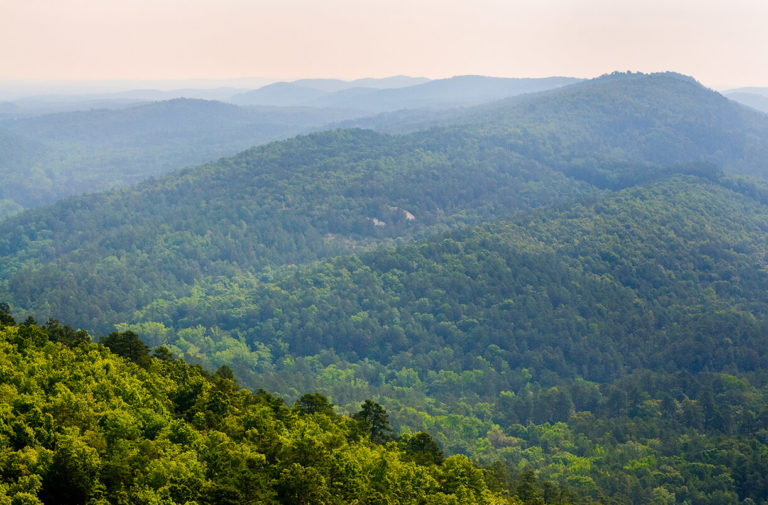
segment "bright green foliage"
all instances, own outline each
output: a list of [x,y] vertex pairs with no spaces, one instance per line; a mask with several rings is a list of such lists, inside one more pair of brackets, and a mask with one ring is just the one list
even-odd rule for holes
[[[708,504],[724,497],[765,501],[766,447],[760,435],[768,426],[766,315],[768,311],[766,267],[768,216],[763,182],[729,178],[717,180],[687,176],[669,178],[581,204],[534,213],[514,220],[435,237],[419,243],[326,262],[265,282],[244,283],[239,288],[154,304],[141,314],[155,325],[195,327],[172,345],[175,350],[215,366],[224,361],[227,331],[253,343],[249,353],[239,354],[235,372],[251,384],[282,391],[292,387],[320,391],[351,412],[366,398],[375,398],[385,406],[396,429],[430,434],[448,454],[463,452],[489,462],[500,457],[516,468],[531,468],[594,499],[608,498],[622,502],[637,494],[661,499],[667,493]],[[750,447],[742,459],[727,451],[714,462],[710,457],[729,447]],[[728,477],[714,481],[698,474],[703,464]],[[672,481],[663,476],[670,472],[680,477]]]
[[[236,504],[257,503],[272,504],[423,503],[436,500],[459,504],[494,503],[516,503],[513,493],[489,490],[482,471],[461,456],[442,465],[422,464],[394,443],[385,446],[355,437],[356,421],[327,411],[331,405],[319,395],[307,395],[302,404],[322,404],[328,409],[291,411],[279,399],[263,392],[249,393],[219,374],[213,375],[174,359],[148,359],[142,366],[111,353],[105,345],[74,343],[72,347],[48,339],[32,344],[20,337],[24,327],[6,326],[0,329],[0,504],[116,504],[161,503]],[[124,334],[109,340],[121,344]],[[31,326],[46,336],[47,329]]]
[[[54,481],[76,493],[152,502],[155,492],[171,501],[396,502],[448,503],[494,501],[487,490],[535,503],[571,502],[571,491],[588,500],[616,503],[765,504],[768,499],[768,240],[768,187],[764,181],[724,174],[731,170],[765,175],[765,122],[682,76],[612,76],[575,87],[470,112],[462,124],[397,137],[350,129],[317,134],[263,147],[124,192],[91,196],[13,218],[0,225],[0,287],[23,315],[60,315],[80,326],[140,335],[153,347],[165,345],[143,372],[155,389],[124,400],[137,408],[108,404],[89,415],[96,393],[84,396],[43,371],[46,411],[65,427],[80,427],[92,455],[69,430],[37,430],[49,420],[9,418],[5,432],[11,452],[40,447],[40,453],[18,455],[20,465],[40,464],[81,478]],[[34,359],[48,340],[65,344],[73,356],[95,352],[86,335],[52,320],[42,328],[24,324],[6,338],[26,360],[48,364],[62,358]],[[27,470],[7,474],[18,496],[38,496],[55,485],[44,473]],[[250,387],[286,393],[295,409],[266,393],[246,394],[233,386],[226,368],[211,376],[173,360],[170,351],[213,371],[223,365]],[[69,443],[73,468],[53,459],[55,437]],[[125,398],[130,387],[101,386],[112,398]],[[358,412],[353,418],[331,415],[331,400],[344,412]],[[98,484],[76,487],[98,467]],[[480,472],[465,455],[489,465]],[[358,255],[311,262],[344,252]],[[389,422],[403,437],[391,441]],[[413,243],[394,242],[439,233]]]

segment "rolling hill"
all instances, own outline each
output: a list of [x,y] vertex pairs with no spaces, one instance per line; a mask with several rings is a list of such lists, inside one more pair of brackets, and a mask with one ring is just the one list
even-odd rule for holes
[[768,149],[768,118],[743,108],[691,80],[675,74],[643,75],[621,74],[469,111],[455,124],[396,137],[351,129],[322,133],[252,149],[237,156],[140,185],[133,189],[75,199],[12,219],[0,226],[0,277],[9,300],[41,317],[55,316],[85,327],[106,331],[112,322],[121,322],[161,293],[183,294],[201,279],[242,273],[257,274],[262,268],[303,263],[400,238],[411,238],[459,226],[501,218],[536,207],[561,204],[608,189],[618,189],[675,172],[692,172],[716,178],[718,167],[745,173],[765,173],[765,159],[759,155]]
[[723,94],[729,98],[752,108],[763,112],[768,113],[768,88],[741,88],[728,91]]
[[219,102],[188,99],[176,99],[118,109],[90,110],[11,119],[0,121],[0,135],[14,137],[13,142],[0,140],[0,172],[5,182],[0,190],[0,196],[26,208],[40,206],[69,196],[135,184],[143,180],[238,152],[250,146],[312,130],[341,119],[352,117],[347,112],[302,108],[242,108]]
[[250,149],[238,155],[126,189],[80,197],[23,213],[0,224],[0,288],[20,316],[53,317],[100,332],[135,331],[148,342],[211,369],[226,364],[248,387],[279,391],[293,401],[305,391],[319,391],[348,413],[368,397],[386,406],[398,431],[426,431],[449,453],[465,453],[498,469],[535,470],[540,477],[561,484],[589,502],[616,503],[758,504],[768,500],[768,367],[765,335],[768,328],[768,184],[765,179],[768,120],[679,74],[612,74],[595,80],[452,113],[439,126],[398,136],[353,129],[317,133]]
[[14,136],[13,144],[0,141],[0,173],[6,182],[0,190],[0,200],[4,201],[0,219],[21,209],[41,206],[69,196],[127,186],[183,168],[233,154],[252,146],[324,128],[328,125],[394,108],[436,106],[445,107],[478,103],[529,90],[563,85],[570,80],[557,78],[532,80],[496,79],[475,76],[423,83],[425,79],[402,77],[348,81],[328,79],[309,79],[288,83],[276,83],[242,95],[232,101],[247,107],[208,100],[180,98],[149,103],[134,103],[142,97],[158,96],[153,90],[126,93],[122,107],[99,108],[99,102],[83,103],[84,110],[38,115],[10,113],[0,117],[1,136]]
[[[322,396],[309,394],[291,408],[280,398],[261,391],[252,393],[237,386],[225,367],[212,374],[161,353],[152,358],[134,334],[113,334],[100,346],[86,341],[89,335],[59,326],[17,325],[0,309],[0,364],[4,371],[0,380],[4,402],[3,429],[0,433],[0,501],[11,504],[162,503],[169,505],[191,503],[210,505],[253,503],[284,505],[303,502],[341,504],[355,501],[401,503],[425,502],[467,504],[535,504],[542,490],[555,487],[512,469],[504,481],[460,455],[446,457],[425,433],[395,437],[388,428],[386,412],[377,404],[367,401],[354,416],[339,416]],[[517,493],[518,482],[530,484]]]
[[340,108],[375,113],[405,109],[443,109],[475,105],[527,93],[532,93],[560,87],[578,82],[576,78],[556,77],[532,79],[498,78],[483,76],[457,76],[450,78],[419,82],[406,86],[382,86],[366,80],[351,81],[344,86],[324,81],[303,80],[290,83],[284,82],[272,84],[259,89],[238,95],[232,98],[233,103],[244,105],[284,105]]

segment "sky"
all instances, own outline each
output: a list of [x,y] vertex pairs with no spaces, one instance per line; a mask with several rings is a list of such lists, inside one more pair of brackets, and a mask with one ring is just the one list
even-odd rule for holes
[[0,0],[0,82],[53,80],[57,81],[247,79],[289,80],[306,77],[362,78],[406,75],[436,78],[473,74],[507,77],[539,77],[557,75],[592,77],[614,71],[678,71],[718,90],[742,86],[768,86],[768,0],[220,0]]

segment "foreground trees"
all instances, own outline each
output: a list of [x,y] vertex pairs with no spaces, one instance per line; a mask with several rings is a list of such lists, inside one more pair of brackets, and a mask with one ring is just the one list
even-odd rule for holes
[[145,347],[134,333],[113,334],[102,340],[102,346],[75,340],[68,345],[56,340],[63,330],[55,324],[15,326],[5,317],[0,332],[0,504],[217,504],[299,504],[394,503],[433,504],[518,503],[513,486],[491,490],[486,479],[489,475],[461,455],[445,459],[436,443],[424,433],[396,441],[389,428],[386,411],[375,402],[365,401],[359,413],[351,417],[336,415],[328,399],[318,394],[305,394],[290,410],[281,399],[262,391],[253,394],[236,386],[225,369],[211,374],[161,353],[163,359],[149,357]]

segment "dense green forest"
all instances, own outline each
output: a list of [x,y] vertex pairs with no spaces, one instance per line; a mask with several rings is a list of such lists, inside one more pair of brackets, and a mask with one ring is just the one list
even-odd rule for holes
[[574,503],[575,496],[566,489],[545,481],[539,482],[531,469],[480,468],[462,455],[445,456],[437,444],[425,433],[393,436],[384,410],[377,403],[366,400],[352,416],[339,415],[323,395],[305,394],[291,407],[280,398],[263,391],[252,393],[237,386],[226,366],[212,374],[174,358],[163,348],[152,353],[133,333],[114,333],[102,339],[102,345],[92,344],[87,333],[50,323],[42,327],[28,321],[18,327],[5,311],[0,309],[0,503],[7,504],[235,504],[248,503],[281,504],[555,504]]
[[[198,286],[194,295],[176,300],[158,300],[138,315],[142,322],[119,327],[141,333],[152,345],[168,344],[173,351],[212,368],[226,362],[249,386],[289,392],[320,391],[348,410],[368,396],[377,399],[391,412],[394,424],[402,429],[427,431],[451,453],[461,452],[487,462],[501,459],[511,466],[532,464],[549,478],[578,488],[582,495],[628,503],[638,495],[649,501],[659,487],[683,500],[715,504],[712,492],[724,500],[767,499],[765,481],[752,479],[766,466],[768,321],[767,280],[768,184],[745,179],[712,180],[676,176],[589,202],[531,213],[511,222],[477,227],[394,249],[382,249],[355,257],[337,259],[265,280],[244,279]],[[754,469],[736,468],[736,454],[704,458],[741,443],[755,444]],[[729,476],[728,480],[704,487],[698,464]],[[682,446],[685,436],[699,441],[696,446]],[[673,469],[678,478],[670,482],[663,474]],[[634,460],[642,460],[642,472],[634,472]]]
[[[176,99],[112,110],[100,109],[57,113],[0,120],[0,177],[4,178],[0,191],[0,199],[7,199],[26,209],[52,203],[65,197],[136,184],[141,181],[224,156],[229,156],[251,146],[313,130],[360,114],[341,110],[292,107],[241,107],[214,101],[187,99]],[[10,209],[0,208],[0,219],[11,214]]]
[[164,293],[185,295],[198,279],[257,272],[264,267],[303,263],[400,237],[411,237],[513,213],[517,210],[552,204],[593,193],[596,189],[480,139],[455,135],[437,142],[434,136],[393,137],[360,130],[342,130],[314,134],[249,150],[237,156],[124,191],[98,194],[62,202],[51,208],[37,209],[0,224],[0,275],[15,304],[32,309],[37,317],[55,316],[82,327],[106,331]]
[[[0,294],[20,321],[29,315],[47,323],[39,331],[95,351],[84,336],[55,319],[119,340],[132,335],[203,368],[188,368],[176,360],[142,358],[139,368],[173,378],[169,363],[214,382],[231,373],[269,405],[277,391],[291,404],[294,418],[317,404],[349,444],[359,429],[361,404],[385,409],[398,440],[375,439],[377,450],[404,451],[413,438],[469,465],[467,457],[481,464],[489,501],[517,495],[525,502],[583,501],[622,504],[767,504],[768,493],[768,182],[752,175],[767,175],[768,119],[731,102],[684,76],[617,74],[557,90],[443,116],[441,126],[397,136],[356,129],[323,132],[271,144],[128,189],[72,199],[0,222]],[[275,418],[290,431],[292,424],[277,409]]]
[[424,117],[409,112],[352,120],[346,124],[391,132],[438,127],[460,134],[470,133],[494,139],[508,149],[579,178],[602,185],[615,185],[650,164],[659,165],[693,162],[711,162],[729,171],[766,177],[766,160],[768,156],[768,119],[766,115],[733,102],[716,92],[705,88],[691,78],[673,73],[651,74],[615,74],[528,96],[521,96],[461,111]]
[[128,189],[77,198],[0,223],[0,289],[10,301],[42,318],[55,317],[86,328],[108,331],[114,322],[123,322],[159,296],[186,296],[199,280],[245,274],[258,275],[262,268],[304,263],[401,238],[406,239],[499,218],[538,207],[555,205],[635,184],[676,171],[703,171],[702,160],[731,171],[765,173],[768,118],[731,102],[687,78],[676,75],[620,75],[603,78],[495,105],[466,111],[461,124],[394,136],[356,130],[325,132],[258,147],[235,156]]
[[[25,109],[23,99],[15,114],[12,103],[5,115],[0,115],[0,175],[5,183],[0,188],[0,220],[23,209],[49,204],[69,196],[128,186],[190,166],[233,154],[258,144],[329,127],[334,124],[382,111],[406,109],[432,115],[425,108],[442,110],[463,105],[484,103],[510,96],[553,88],[580,81],[572,78],[506,79],[477,76],[463,76],[422,83],[420,79],[413,79],[413,85],[389,89],[378,89],[388,85],[385,80],[363,80],[357,85],[335,80],[308,80],[297,83],[277,83],[232,98],[235,105],[218,101],[183,98],[102,108],[110,102],[89,101],[83,96],[82,110],[36,114]],[[137,91],[133,100],[140,96],[150,97],[154,93]],[[74,101],[68,107],[78,106]]]

